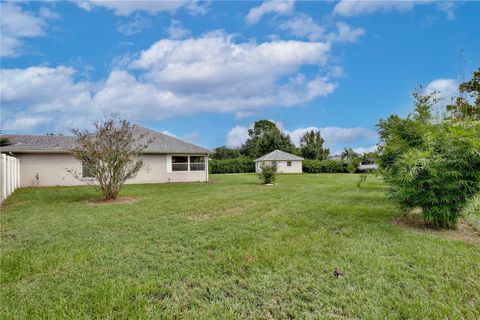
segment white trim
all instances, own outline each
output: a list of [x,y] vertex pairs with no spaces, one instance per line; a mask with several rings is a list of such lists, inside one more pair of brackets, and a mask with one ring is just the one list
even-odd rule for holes
[[[173,154],[167,155],[167,172],[175,174],[176,173],[181,173],[194,172],[192,173],[201,172],[207,172],[207,180],[208,178],[208,154],[200,154],[194,153],[192,154]],[[187,158],[187,170],[183,171],[173,171],[173,166],[172,157],[174,156],[186,156]],[[200,156],[204,157],[204,162],[198,164],[203,164],[205,165],[204,170],[190,170],[190,163],[191,165],[190,158],[192,156]],[[186,163],[181,163],[184,164]]]

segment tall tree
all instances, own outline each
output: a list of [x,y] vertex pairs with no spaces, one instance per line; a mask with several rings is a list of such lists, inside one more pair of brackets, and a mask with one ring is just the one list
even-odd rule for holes
[[377,126],[380,139],[379,150],[379,164],[385,180],[391,187],[389,195],[407,214],[414,208],[421,208],[425,221],[435,228],[452,228],[457,223],[460,211],[467,200],[480,190],[480,129],[480,121],[473,119],[467,122],[465,118],[466,114],[455,113],[461,117],[453,119],[462,121],[452,121],[448,119],[442,122],[431,121],[432,108],[438,100],[433,93],[417,92],[414,96],[414,112],[404,119],[394,114],[385,120],[380,120]]
[[254,157],[259,157],[275,150],[279,150],[291,153],[294,153],[295,147],[288,134],[283,134],[278,128],[271,130],[267,131],[258,139],[257,144],[257,153]]
[[311,130],[307,132],[301,137],[300,141],[301,153],[304,158],[309,159],[326,159],[330,153],[329,149],[323,148],[324,140],[321,136],[320,131]]
[[[480,120],[480,68],[473,72],[472,79],[466,82],[460,83],[459,90],[462,95],[456,98],[454,103],[450,105],[447,105],[447,109],[455,120],[461,121],[469,119]],[[463,94],[467,94],[470,99],[466,98]]]
[[[150,142],[146,137],[146,133],[143,133],[137,130],[137,126],[131,124],[126,120],[120,119],[119,113],[115,113],[108,116],[102,121],[96,121],[94,124],[95,131],[91,132],[74,129],[71,131],[76,135],[77,141],[77,145],[74,149],[70,150],[73,156],[82,162],[83,167],[94,180],[96,188],[103,194],[104,200],[112,200],[116,199],[124,183],[128,180],[134,178],[137,174],[144,166],[143,160],[139,159],[143,152]],[[67,170],[80,180],[84,180],[85,172],[77,172],[73,170]]]
[[360,156],[351,148],[345,148],[341,155],[342,160],[350,161],[356,158]]
[[251,158],[257,158],[276,149],[288,152],[293,152],[295,148],[291,140],[290,136],[281,132],[274,122],[267,120],[260,120],[255,122],[252,128],[248,130],[249,136],[245,143],[241,146],[240,151],[242,154]]
[[1,133],[0,135],[0,146],[7,146],[11,144],[10,140],[6,137],[1,136]]

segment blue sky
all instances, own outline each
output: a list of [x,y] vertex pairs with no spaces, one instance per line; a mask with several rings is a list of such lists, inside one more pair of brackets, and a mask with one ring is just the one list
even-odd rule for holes
[[464,68],[467,75],[480,65],[480,2],[331,1],[325,2],[196,2],[188,1],[170,2],[88,1],[66,2],[7,2],[1,1],[1,124],[3,133],[68,133],[69,128],[86,128],[103,114],[115,111],[134,122],[210,148],[222,145],[238,146],[245,140],[248,127],[257,119],[272,119],[296,141],[307,128],[319,129],[334,153],[345,147],[353,147],[360,151],[373,149],[376,143],[375,123],[393,113],[406,114],[411,106],[410,93],[420,83],[430,90],[438,90],[446,100],[457,92],[460,61],[459,51],[463,49]]

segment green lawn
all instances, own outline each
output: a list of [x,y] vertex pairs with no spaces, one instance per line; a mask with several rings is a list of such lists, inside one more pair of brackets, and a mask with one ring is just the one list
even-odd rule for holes
[[[324,174],[320,175],[282,175],[274,187],[259,186],[256,175],[211,176],[211,183],[148,185],[126,186],[121,195],[142,197],[138,202],[97,206],[84,202],[98,196],[90,187],[31,188],[19,190],[1,206],[1,283],[0,318],[85,318],[118,319],[137,318],[234,319],[245,318],[268,319],[302,318],[339,319],[480,319],[480,245],[402,229],[390,221],[401,213],[385,198],[386,187],[380,180],[369,178],[361,190],[356,188],[357,175]],[[333,276],[336,268],[344,275]]]

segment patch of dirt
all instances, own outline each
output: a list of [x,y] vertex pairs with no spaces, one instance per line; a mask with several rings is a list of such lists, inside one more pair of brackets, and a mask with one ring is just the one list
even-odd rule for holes
[[423,219],[420,212],[416,210],[406,216],[393,219],[393,224],[412,231],[434,235],[440,236],[445,238],[473,243],[480,243],[480,231],[477,230],[463,219],[460,219],[457,225],[457,228],[452,230],[440,230],[434,229],[428,226]]
[[133,197],[118,197],[117,199],[113,200],[93,199],[86,200],[85,203],[89,204],[90,205],[106,205],[115,204],[130,203],[134,203],[140,200],[141,198],[142,197],[135,196]]

